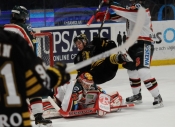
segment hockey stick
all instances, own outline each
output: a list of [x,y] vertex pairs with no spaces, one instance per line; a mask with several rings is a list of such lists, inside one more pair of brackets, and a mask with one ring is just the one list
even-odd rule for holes
[[48,98],[48,99],[51,104],[56,110],[57,111],[59,112],[60,108],[49,95]]
[[100,9],[104,2],[103,0],[102,0],[97,9],[96,10],[96,11],[92,17],[90,19],[87,24],[88,27],[93,21],[95,17],[95,15]]
[[70,66],[70,67],[68,66],[66,70],[67,72],[71,72],[75,70],[77,70],[94,62],[100,59],[105,58],[111,55],[111,54],[115,54],[119,52],[120,51],[125,50],[125,48],[127,48],[133,45],[137,39],[143,27],[145,20],[146,13],[144,8],[142,7],[140,7],[137,15],[137,19],[133,30],[131,35],[127,41],[121,46],[117,48],[114,48],[105,52],[104,52],[89,59],[81,62],[77,64]]
[[107,9],[105,13],[104,17],[99,30],[98,36],[100,39],[100,34],[105,21],[107,13],[108,13],[109,9],[109,7],[107,7]]

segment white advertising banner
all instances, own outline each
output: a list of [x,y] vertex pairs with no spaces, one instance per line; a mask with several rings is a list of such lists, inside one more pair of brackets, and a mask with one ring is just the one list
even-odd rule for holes
[[153,32],[152,39],[154,40],[155,50],[154,52],[153,59],[154,60],[174,59],[175,57],[175,21],[171,20],[172,21],[161,21],[153,22]]
[[[154,45],[155,49],[154,51],[153,60],[157,60],[174,59],[175,57],[175,21],[173,20],[169,21],[158,21],[152,22],[153,28],[153,34],[149,36],[154,40]],[[112,33],[111,39],[113,40],[119,45],[123,44],[124,41],[125,43],[125,38],[126,30],[125,23],[117,23],[114,25],[116,26],[111,28],[115,28],[115,32],[114,33],[110,32]]]

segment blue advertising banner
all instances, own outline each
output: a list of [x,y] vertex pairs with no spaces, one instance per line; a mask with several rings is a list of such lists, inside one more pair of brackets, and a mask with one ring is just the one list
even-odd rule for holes
[[[72,25],[79,25],[86,24],[91,17],[94,13],[95,12],[97,7],[88,7],[74,6],[76,7],[72,7],[62,8],[54,9],[55,20],[54,23],[55,21],[55,26]],[[105,11],[106,9],[106,7],[102,7],[101,10],[101,11]]]
[[[43,30],[40,32],[52,32],[53,36],[53,51],[54,55],[53,58],[54,62],[61,61],[67,63],[72,63],[78,51],[78,50],[75,46],[73,40],[76,36],[82,33],[87,35],[87,37],[91,42],[93,38],[93,37],[97,35],[99,30],[99,27],[95,28],[83,28],[69,29],[65,29]],[[101,37],[106,37],[110,39],[111,39],[111,28],[109,27],[103,27],[102,31],[101,32]]]

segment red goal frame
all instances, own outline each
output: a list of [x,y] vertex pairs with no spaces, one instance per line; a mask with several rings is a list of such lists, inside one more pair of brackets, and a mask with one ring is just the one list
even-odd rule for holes
[[36,33],[34,34],[37,39],[37,37],[48,36],[49,38],[49,42],[50,50],[49,48],[50,52],[49,54],[50,60],[50,66],[53,66],[54,63],[53,58],[53,34],[49,32],[42,32],[40,33]]

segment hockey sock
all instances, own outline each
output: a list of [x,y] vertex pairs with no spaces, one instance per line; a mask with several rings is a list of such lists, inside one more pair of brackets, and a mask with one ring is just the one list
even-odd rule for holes
[[151,78],[153,79],[149,79],[145,81],[144,82],[144,83],[147,89],[149,90],[153,97],[157,97],[159,94],[158,86],[157,82],[155,78]]
[[140,78],[136,79],[133,79],[129,78],[131,87],[134,95],[136,95],[140,92],[141,86],[141,82]]

